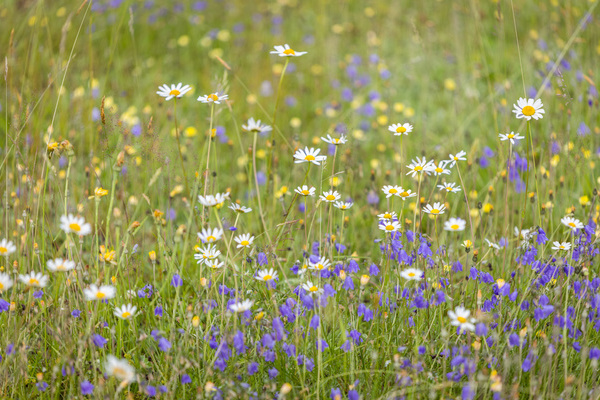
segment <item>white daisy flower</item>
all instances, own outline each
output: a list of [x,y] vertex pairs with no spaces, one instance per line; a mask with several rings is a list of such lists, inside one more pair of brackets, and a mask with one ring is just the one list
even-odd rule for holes
[[292,49],[290,47],[288,44],[284,44],[283,46],[279,45],[274,46],[275,50],[270,52],[270,54],[275,54],[281,57],[298,57],[308,53],[306,52],[299,52]]
[[248,213],[252,211],[252,209],[248,207],[242,206],[236,203],[233,203],[228,207],[232,210],[236,212],[244,214],[244,213]]
[[444,204],[437,202],[435,202],[433,206],[432,206],[428,204],[422,209],[425,213],[433,215],[437,215],[444,214],[446,208]]
[[55,258],[57,259],[47,261],[47,266],[50,271],[55,272],[64,272],[69,271],[75,268],[76,264],[73,261],[65,259],[59,258]]
[[3,256],[7,257],[12,254],[16,251],[16,247],[13,243],[12,241],[8,241],[7,239],[2,239],[2,241],[0,241],[0,256]]
[[112,355],[108,355],[104,365],[107,376],[113,376],[119,380],[126,384],[135,381],[136,377],[135,368],[128,363],[126,359],[118,359]]
[[220,104],[222,100],[223,101],[228,99],[228,95],[224,94],[220,95],[216,92],[214,93],[198,97],[197,101],[199,101],[203,103],[209,103]]
[[323,293],[323,289],[318,286],[317,284],[314,284],[310,281],[305,282],[307,283],[302,284],[302,288],[307,292],[310,294],[319,294]]
[[121,319],[128,320],[126,319],[131,319],[136,314],[137,308],[136,306],[132,306],[132,304],[126,304],[128,305],[123,305],[120,307],[115,308],[114,313],[115,316]]
[[454,218],[454,217],[444,222],[444,230],[449,231],[462,231],[465,229],[466,225],[466,221],[460,218]]
[[46,286],[48,282],[49,277],[40,273],[33,272],[23,275],[19,275],[19,280],[24,284],[31,287],[37,287],[42,288]]
[[194,254],[194,258],[197,260],[197,264],[201,264],[210,260],[213,260],[217,258],[221,253],[221,251],[217,249],[215,245],[208,245],[201,249],[200,249],[198,253]]
[[448,162],[447,160],[441,160],[436,166],[434,163],[434,167],[432,171],[435,176],[443,175],[445,174],[446,175],[450,174],[450,170],[445,168]]
[[427,161],[425,157],[422,158],[416,157],[416,161],[412,160],[408,166],[409,172],[406,174],[414,177],[418,174],[426,173],[428,176],[435,169],[435,165],[431,161]]
[[378,217],[380,221],[387,220],[393,220],[397,219],[397,214],[398,213],[394,212],[387,211],[383,213],[378,215]]
[[318,261],[314,263],[309,261],[309,269],[320,271],[328,268],[331,264],[330,260],[329,260],[325,257],[321,257]]
[[247,299],[243,301],[234,303],[229,307],[231,311],[235,312],[236,313],[241,313],[251,309],[252,305],[253,305],[253,301]]
[[80,236],[88,235],[92,231],[90,223],[86,223],[84,219],[80,217],[76,217],[71,214],[67,216],[61,216],[60,221],[60,228],[67,233],[74,233]]
[[242,125],[242,128],[246,131],[253,132],[264,133],[272,131],[272,127],[268,125],[262,125],[260,120],[255,121],[254,118],[250,118],[247,122],[247,125]]
[[520,98],[518,99],[517,104],[513,104],[514,109],[511,111],[516,114],[516,118],[521,119],[525,119],[529,121],[532,118],[536,120],[542,119],[545,112],[543,108],[543,102],[539,99],[536,100],[529,98],[530,99]]
[[475,331],[475,325],[473,324],[477,321],[473,318],[469,318],[471,312],[460,306],[453,310],[448,311],[448,315],[451,320],[451,325],[460,327],[460,331],[464,330]]
[[353,203],[351,202],[336,201],[333,206],[343,211],[347,210],[353,206]]
[[519,140],[524,139],[524,137],[519,135],[518,133],[512,132],[508,134],[504,134],[500,133],[499,136],[500,140],[503,141],[509,140],[512,145],[513,143],[513,145]]
[[174,84],[168,85],[164,84],[161,86],[159,86],[159,90],[155,93],[165,98],[166,102],[174,98],[180,98],[191,89],[191,85],[184,85],[183,86],[181,82],[176,85]]
[[323,193],[319,198],[323,201],[332,203],[340,199],[341,195],[336,191],[331,190]]
[[215,228],[213,229],[209,228],[203,228],[202,231],[197,233],[199,240],[200,240],[204,243],[213,243],[221,239],[223,235],[223,230],[219,228]]
[[295,189],[295,192],[302,196],[314,196],[316,191],[317,190],[313,187],[310,187],[310,188],[306,185],[302,185],[304,186],[300,186]]
[[4,273],[0,272],[0,293],[6,291],[12,287],[13,286],[13,282],[9,275]]
[[501,249],[499,245],[497,243],[493,242],[492,242],[486,238],[484,239],[488,246],[497,250],[499,250]]
[[216,259],[208,259],[204,262],[207,267],[213,269],[219,269],[224,267],[225,265],[225,263]]
[[564,225],[568,227],[574,231],[578,229],[581,229],[585,226],[582,222],[575,218],[566,216],[561,219],[561,221]]
[[293,156],[295,160],[293,161],[296,163],[302,163],[309,162],[318,165],[325,160],[326,160],[327,156],[323,155],[319,155],[321,150],[312,148],[305,147],[305,149],[299,149],[295,152]]
[[443,184],[436,186],[441,190],[445,190],[449,193],[457,193],[461,191],[461,187],[460,186],[456,186],[456,183],[448,183],[444,182]]
[[461,150],[461,151],[454,155],[453,154],[449,154],[449,160],[447,160],[448,163],[450,167],[454,167],[457,161],[466,161],[466,157],[465,157],[467,153],[465,151]]
[[99,287],[92,283],[89,287],[83,290],[84,297],[89,301],[110,299],[114,297],[116,293],[115,287],[108,285],[103,285]]
[[406,123],[402,124],[398,123],[399,124],[393,124],[387,127],[390,132],[393,132],[395,136],[408,135],[408,133],[412,132],[413,128],[412,124]]
[[386,198],[389,198],[393,196],[399,196],[402,191],[403,193],[403,188],[397,185],[384,185],[382,189],[382,190],[386,196]]
[[341,135],[340,138],[332,138],[328,133],[327,138],[323,137],[321,137],[321,140],[325,141],[327,143],[337,145],[335,146],[347,143],[347,139],[345,135]]
[[413,193],[412,190],[408,189],[404,189],[397,195],[403,200],[405,200],[409,198],[417,196],[417,193]]
[[571,249],[571,243],[567,242],[562,242],[554,241],[553,244],[552,250],[561,251],[567,251]]
[[212,207],[222,203],[226,200],[229,199],[229,192],[225,192],[227,193],[218,193],[215,195],[209,195],[205,196],[199,195],[198,197],[199,201],[203,206],[208,207]]
[[243,235],[236,236],[234,239],[235,242],[238,243],[237,248],[247,247],[251,246],[254,240],[254,236],[252,236],[249,234],[241,234]]
[[256,280],[267,282],[273,280],[274,280],[278,277],[278,273],[274,269],[271,269],[267,270],[260,270],[255,277]]
[[409,268],[402,271],[401,270],[400,276],[407,280],[421,280],[423,277],[423,271],[420,270],[415,268]]
[[378,225],[378,229],[379,229],[386,232],[386,233],[390,233],[395,232],[401,229],[401,225],[398,221],[390,220],[382,220]]

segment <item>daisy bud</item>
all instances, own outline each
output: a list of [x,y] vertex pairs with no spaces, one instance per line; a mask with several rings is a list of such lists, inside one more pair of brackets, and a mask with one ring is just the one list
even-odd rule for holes
[[149,257],[152,262],[155,262],[156,260],[156,252],[154,251],[150,251],[149,253]]
[[200,322],[200,318],[197,315],[192,318],[192,325],[195,329],[196,328],[198,327]]

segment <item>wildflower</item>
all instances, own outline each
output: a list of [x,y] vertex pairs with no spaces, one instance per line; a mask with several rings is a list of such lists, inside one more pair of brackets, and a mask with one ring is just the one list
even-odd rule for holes
[[309,162],[319,166],[322,161],[326,160],[327,156],[319,155],[321,149],[317,149],[305,147],[305,149],[299,149],[294,153],[293,157],[295,163],[302,163]]
[[219,260],[206,260],[205,263],[206,266],[212,269],[219,269],[225,266],[224,262],[219,262]]
[[137,308],[136,306],[132,306],[131,304],[126,304],[128,305],[122,305],[119,309],[119,307],[115,308],[114,313],[114,315],[120,318],[125,320],[130,319],[136,314]]
[[457,155],[449,154],[449,158],[448,162],[450,166],[450,167],[454,167],[457,161],[466,161],[466,152],[461,150],[461,151],[456,154]]
[[90,381],[84,380],[80,385],[81,394],[84,395],[89,395],[93,394],[94,389],[94,385],[89,382]]
[[486,238],[484,239],[488,246],[497,250],[500,250],[501,247],[497,244],[493,242],[492,242]]
[[180,98],[191,89],[190,85],[183,86],[181,82],[176,85],[171,83],[170,87],[164,83],[159,89],[156,93],[162,97],[164,97],[167,102],[173,98]]
[[384,186],[383,186],[382,190],[386,196],[386,198],[389,198],[393,196],[399,196],[402,191],[403,193],[403,189],[399,186],[395,185],[386,185]]
[[0,256],[3,256],[7,257],[16,251],[16,247],[13,243],[12,241],[7,241],[6,239],[2,239],[2,241],[0,241]]
[[210,260],[214,260],[215,259],[221,254],[220,250],[217,250],[215,245],[210,245],[200,249],[199,253],[195,253],[194,257],[197,261],[197,264],[201,264]]
[[445,190],[449,193],[456,193],[460,192],[461,188],[460,186],[456,186],[456,183],[448,183],[444,182],[443,184],[436,186],[441,190]]
[[433,215],[439,215],[444,214],[446,208],[444,204],[437,202],[435,202],[433,206],[432,206],[428,204],[423,208],[423,212]]
[[387,127],[389,131],[394,133],[394,136],[408,135],[408,133],[412,132],[413,128],[413,126],[408,123],[401,124],[399,123],[397,124],[393,124]]
[[464,330],[474,331],[475,327],[474,323],[476,322],[474,318],[469,319],[470,311],[460,306],[453,310],[448,311],[448,315],[451,319],[451,324],[454,326],[458,326],[461,331]]
[[172,276],[171,285],[172,286],[176,288],[182,286],[183,282],[182,278],[177,274],[175,274]]
[[571,243],[566,242],[562,242],[554,241],[553,244],[552,250],[561,251],[561,250],[566,251],[570,250],[571,248]]
[[197,101],[199,101],[203,103],[216,104],[220,104],[222,100],[223,101],[228,99],[228,95],[224,94],[220,95],[216,92],[211,94],[198,97]]
[[170,341],[163,337],[160,337],[158,340],[158,347],[160,351],[164,352],[168,352],[172,346]]
[[105,368],[107,376],[113,376],[124,383],[130,383],[135,380],[135,369],[124,359],[118,359],[112,355],[108,355],[105,364]]
[[378,215],[378,217],[380,221],[385,220],[393,220],[397,219],[397,214],[398,213],[394,212],[387,211],[383,213]]
[[84,219],[80,217],[76,217],[71,214],[67,216],[61,216],[60,221],[61,224],[60,227],[66,233],[75,233],[80,236],[84,236],[91,233],[91,227],[89,223],[86,223]]
[[460,218],[450,218],[449,220],[444,223],[444,230],[449,231],[462,231],[465,229],[466,225],[466,221]]
[[584,226],[582,222],[575,218],[566,216],[561,219],[561,221],[564,225],[568,227],[574,231],[578,229],[582,229]]
[[73,261],[60,258],[55,259],[47,261],[47,268],[53,272],[58,272],[69,271],[75,268],[76,264]]
[[49,277],[40,273],[31,272],[31,273],[24,275],[19,275],[19,280],[26,285],[32,287],[38,287],[42,288],[46,286],[48,282]]
[[278,275],[278,274],[274,269],[271,269],[267,270],[262,270],[258,271],[257,276],[254,278],[260,281],[268,282],[272,280],[277,279]]
[[517,104],[513,104],[514,110],[511,111],[516,114],[516,118],[521,119],[525,119],[529,121],[532,118],[536,120],[543,118],[544,110],[542,101],[539,99],[531,99],[519,98]]
[[98,300],[102,300],[109,299],[114,297],[116,293],[116,289],[112,286],[108,285],[103,285],[99,287],[93,284],[87,288],[83,290],[84,297],[89,301]]
[[187,374],[183,374],[181,377],[181,383],[183,384],[187,384],[192,382],[191,377]]
[[299,52],[292,49],[290,47],[288,44],[284,44],[283,46],[279,45],[274,46],[275,50],[270,52],[270,54],[275,54],[281,57],[298,57],[308,53],[306,52]]
[[473,244],[470,240],[466,240],[461,244],[462,248],[463,246],[468,252],[473,245]]
[[200,203],[204,206],[208,207],[212,207],[222,203],[227,199],[229,199],[229,192],[225,192],[227,193],[218,193],[215,195],[208,195],[205,197],[201,195],[198,196],[199,200]]
[[332,138],[328,133],[327,138],[321,137],[321,139],[327,143],[335,145],[339,145],[347,143],[347,139],[345,135],[341,135],[340,138]]
[[104,348],[105,344],[109,341],[106,339],[102,336],[98,334],[94,334],[92,337],[92,341],[95,346],[100,348]]
[[432,172],[433,172],[435,176],[443,175],[445,174],[446,175],[450,174],[450,170],[445,168],[449,161],[445,160],[441,160],[437,165],[433,164],[433,168]]
[[353,205],[353,203],[352,202],[348,202],[336,201],[334,204],[335,207],[343,211],[344,211],[352,207]]
[[272,127],[267,125],[262,125],[260,120],[255,121],[254,118],[250,118],[247,123],[247,125],[242,125],[242,129],[251,132],[265,133],[271,131],[272,131]]
[[88,197],[88,199],[93,199],[91,198],[99,199],[102,197],[107,195],[108,194],[108,190],[104,189],[101,187],[97,187],[94,189],[94,193],[93,195]]
[[404,201],[409,198],[417,196],[417,194],[412,192],[412,190],[408,189],[404,189],[397,195]]
[[250,310],[253,304],[253,301],[247,299],[243,301],[234,303],[229,307],[233,312],[237,313],[241,313]]
[[243,235],[236,236],[234,239],[237,244],[238,242],[237,248],[247,247],[251,246],[254,240],[254,236],[252,236],[249,234],[241,234]]
[[409,268],[404,270],[399,274],[405,279],[408,280],[421,280],[423,277],[423,271],[413,268]]
[[242,206],[236,203],[233,203],[228,207],[232,210],[241,214],[248,213],[252,211],[252,209],[244,206]]
[[508,134],[501,134],[500,132],[499,137],[501,141],[504,141],[509,140],[512,145],[513,145],[519,140],[524,139],[524,137],[519,135],[520,134],[512,132]]
[[13,282],[9,275],[4,273],[0,272],[0,293],[5,291],[9,289],[13,286]]
[[414,177],[418,174],[426,173],[428,176],[432,172],[435,167],[431,162],[432,161],[427,161],[425,157],[422,158],[416,157],[416,161],[412,160],[408,166],[409,172],[406,174]]
[[197,234],[199,239],[204,243],[213,243],[221,239],[223,234],[223,230],[218,228],[211,229],[211,228],[205,229],[207,228],[203,228],[202,231]]
[[340,199],[341,195],[336,191],[331,190],[325,192],[321,195],[319,196],[320,200],[331,203],[336,201]]
[[312,283],[311,281],[308,281],[302,285],[302,288],[310,294],[319,294],[323,293],[323,289],[318,287],[317,285]]
[[400,223],[398,221],[388,220],[384,220],[379,222],[378,228],[388,233],[395,232],[401,229]]
[[330,266],[330,262],[327,258],[323,257],[321,257],[318,261],[314,262],[313,262],[309,260],[310,269],[321,271],[329,267]]
[[304,186],[300,186],[297,188],[295,190],[296,193],[302,196],[314,196],[315,194],[316,189],[314,187],[310,187],[310,188],[306,185],[302,185]]

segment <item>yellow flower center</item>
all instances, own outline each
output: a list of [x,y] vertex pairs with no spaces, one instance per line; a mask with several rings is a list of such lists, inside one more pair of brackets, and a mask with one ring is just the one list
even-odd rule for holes
[[288,55],[295,55],[295,51],[292,49],[288,49],[284,51],[283,54]]
[[408,197],[409,195],[409,193],[405,191],[399,194],[401,197]]
[[274,278],[270,275],[265,275],[263,278],[264,281],[268,281]]
[[568,225],[571,227],[575,228],[576,226],[577,225],[573,222],[569,222]]
[[302,190],[301,193],[306,196],[310,194],[310,191],[308,190]]
[[531,116],[535,114],[535,110],[534,107],[528,105],[528,106],[523,107],[522,110],[523,115],[527,116]]
[[339,143],[340,139],[333,139],[332,142],[336,144]]
[[309,288],[309,290],[310,292],[314,292],[318,291],[318,287],[317,286],[313,286]]
[[393,188],[389,190],[389,193],[394,194],[398,193],[398,190],[394,188]]
[[423,169],[423,167],[421,166],[415,166],[414,169],[416,171],[422,171]]
[[403,126],[398,126],[400,127],[396,128],[396,132],[399,133],[404,133],[408,130]]
[[446,188],[447,191],[451,191],[454,189],[452,187],[448,186]]
[[39,285],[40,282],[36,279],[34,278],[30,278],[28,282],[30,286],[31,285]]
[[181,94],[179,90],[174,89],[169,92],[169,95],[176,96],[180,95]]
[[125,319],[129,317],[130,315],[131,317],[131,313],[127,311],[122,313],[122,318]]
[[324,265],[319,263],[319,264],[316,265],[316,269],[321,270],[324,268]]
[[80,225],[76,223],[73,223],[69,224],[69,227],[72,231],[79,232],[81,229]]
[[388,225],[384,228],[389,231],[394,230],[394,226],[392,225]]
[[66,268],[64,264],[63,264],[56,266],[56,270],[61,271],[62,271],[66,270]]
[[443,172],[443,168],[442,168],[438,166],[438,168],[437,166],[435,170],[438,174],[439,173]]
[[239,243],[243,246],[247,246],[249,245],[249,241],[245,240],[244,240]]
[[408,275],[409,277],[413,277],[417,275],[413,272],[409,272]]
[[218,101],[218,96],[215,94],[211,94],[207,96],[207,99],[210,100],[214,101]]
[[332,194],[330,194],[326,196],[326,200],[331,201],[335,200],[335,196]]
[[126,371],[123,368],[119,367],[114,367],[113,370],[113,375],[114,375],[120,379],[122,378],[124,379],[126,375]]
[[0,283],[0,290],[3,290],[4,289],[4,285],[1,281]]
[[206,238],[207,242],[212,242],[216,241],[216,237],[211,235],[212,236],[209,236]]
[[439,214],[440,210],[438,209],[432,209],[431,212],[431,214]]
[[102,292],[97,292],[95,297],[98,299],[103,299],[107,296]]
[[510,140],[511,139],[515,137],[515,135],[511,133],[512,134],[508,134],[507,136]]
[[315,156],[314,156],[310,154],[309,154],[305,156],[305,160],[308,161],[313,161],[315,160]]
[[459,316],[458,315],[457,320],[461,323],[466,323],[467,321],[467,319],[465,317]]
[[0,247],[0,254],[4,254],[8,252],[8,249],[5,247]]
[[454,224],[450,226],[451,229],[456,230],[460,227],[459,226],[458,224]]
[[564,249],[566,247],[564,245],[560,245],[559,247],[560,249]]
[[385,213],[384,216],[385,219],[391,219],[392,217],[393,216],[389,213]]

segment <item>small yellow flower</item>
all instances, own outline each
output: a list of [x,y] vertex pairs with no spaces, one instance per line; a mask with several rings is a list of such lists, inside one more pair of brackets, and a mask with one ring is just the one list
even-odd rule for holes
[[195,315],[192,319],[192,326],[196,328],[197,327],[199,326],[200,320],[199,316]]
[[156,261],[156,252],[154,251],[150,251],[149,253],[149,257],[152,262]]
[[579,202],[581,206],[586,206],[590,204],[590,200],[588,196],[586,195],[579,197]]
[[107,195],[108,194],[108,190],[104,189],[101,187],[96,187],[94,190],[94,195],[88,197],[88,199],[90,199],[94,198],[99,199],[102,197]]

